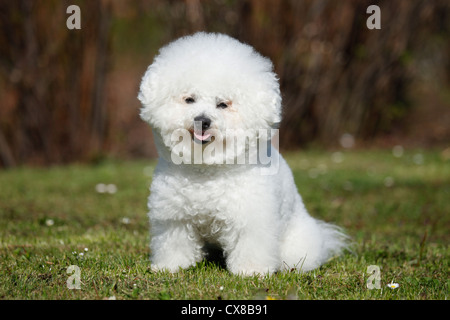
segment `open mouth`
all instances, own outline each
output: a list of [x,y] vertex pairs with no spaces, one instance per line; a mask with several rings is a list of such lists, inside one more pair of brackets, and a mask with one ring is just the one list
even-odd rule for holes
[[203,131],[190,130],[191,136],[194,142],[204,144],[208,143],[213,140],[211,139],[213,138],[212,134],[206,131],[201,130]]

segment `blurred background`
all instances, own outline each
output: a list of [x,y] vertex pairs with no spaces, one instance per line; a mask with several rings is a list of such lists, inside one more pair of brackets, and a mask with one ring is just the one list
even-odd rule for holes
[[[96,162],[108,157],[124,159],[156,157],[150,129],[139,117],[140,104],[136,98],[141,78],[159,48],[178,37],[200,31],[225,33],[251,45],[274,62],[275,71],[279,75],[284,104],[284,118],[280,131],[280,147],[285,150],[311,147],[330,148],[346,147],[361,148],[402,146],[406,148],[448,148],[450,144],[450,2],[446,0],[341,0],[170,0],[133,0],[74,1],[54,0],[0,0],[0,167],[61,164],[72,162]],[[66,27],[67,7],[74,4],[81,8],[81,30],[70,30]],[[369,30],[366,26],[368,5],[377,4],[381,10],[381,30]]]

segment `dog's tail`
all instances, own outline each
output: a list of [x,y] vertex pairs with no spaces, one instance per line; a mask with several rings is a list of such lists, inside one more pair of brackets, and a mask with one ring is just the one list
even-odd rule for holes
[[317,225],[320,229],[322,236],[322,241],[321,256],[320,260],[322,264],[341,255],[346,251],[352,252],[351,247],[351,238],[346,234],[342,228],[337,226],[320,220],[316,220]]
[[290,269],[294,268],[300,271],[307,271],[312,270],[332,259],[340,255],[347,250],[351,251],[350,246],[350,239],[340,227],[315,219],[309,216],[295,216],[290,222],[281,242],[281,253],[282,265],[286,268]]

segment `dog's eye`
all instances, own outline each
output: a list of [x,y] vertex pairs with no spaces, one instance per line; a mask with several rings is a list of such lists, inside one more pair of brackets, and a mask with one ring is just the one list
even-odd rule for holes
[[188,97],[183,100],[188,104],[190,104],[195,103],[195,99],[192,97]]
[[227,108],[228,106],[225,102],[221,102],[217,104],[217,107],[223,109]]

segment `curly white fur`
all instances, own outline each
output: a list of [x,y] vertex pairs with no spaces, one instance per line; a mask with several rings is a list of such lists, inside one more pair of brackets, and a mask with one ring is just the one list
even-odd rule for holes
[[[174,272],[193,265],[204,258],[204,247],[207,242],[219,245],[225,254],[227,267],[232,273],[247,275],[270,273],[287,267],[306,271],[316,268],[333,256],[339,254],[345,246],[346,236],[336,227],[313,218],[308,214],[295,185],[291,170],[275,148],[271,148],[271,157],[279,159],[275,174],[262,174],[262,162],[239,164],[233,161],[243,153],[247,157],[251,148],[268,142],[259,132],[277,127],[281,119],[281,99],[278,81],[270,60],[261,56],[251,47],[225,35],[198,33],[176,40],[162,49],[147,70],[142,80],[138,97],[142,104],[141,117],[152,126],[156,145],[160,158],[154,174],[148,203],[151,226],[151,258],[153,267]],[[182,153],[188,161],[175,164],[173,154],[180,140],[174,137],[174,132],[181,129],[189,134]],[[194,149],[204,151],[211,144],[224,147],[227,152],[203,154],[203,162],[196,164],[192,161]],[[195,131],[193,121],[199,117],[208,118],[208,131]],[[235,147],[228,138],[235,139],[242,135],[242,129],[247,133],[247,142],[244,148]],[[210,132],[214,132],[212,141],[205,141]],[[195,140],[194,136],[204,140],[202,144]]]

